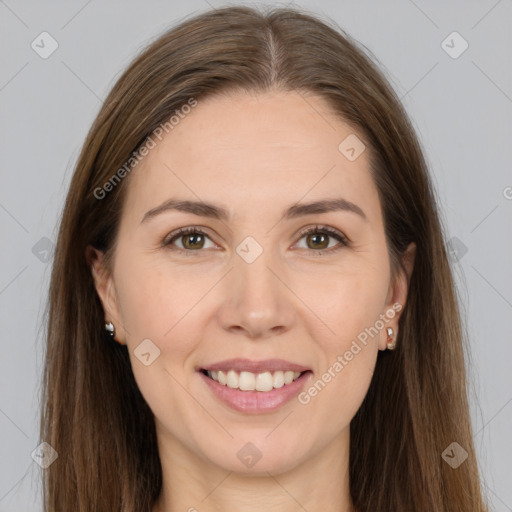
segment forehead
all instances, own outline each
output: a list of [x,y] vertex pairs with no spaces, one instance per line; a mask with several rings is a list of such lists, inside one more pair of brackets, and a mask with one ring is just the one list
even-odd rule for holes
[[281,92],[251,93],[239,92],[200,100],[160,141],[155,138],[156,145],[135,169],[131,177],[126,204],[130,205],[127,214],[140,217],[144,212],[170,197],[208,201],[225,206],[239,217],[254,216],[254,212],[271,212],[274,204],[281,212],[283,204],[297,203],[303,197],[309,201],[321,199],[342,197],[353,202],[364,202],[367,208],[378,208],[378,195],[369,171],[368,151],[364,149],[356,159],[347,158],[347,145],[355,148],[358,154],[364,146],[361,135],[334,113],[321,97],[301,93]]

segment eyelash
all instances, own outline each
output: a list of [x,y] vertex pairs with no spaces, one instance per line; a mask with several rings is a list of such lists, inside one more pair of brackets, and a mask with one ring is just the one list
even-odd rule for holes
[[[299,240],[305,236],[311,234],[325,234],[338,240],[341,245],[333,248],[319,250],[309,249],[317,256],[322,256],[326,253],[332,253],[336,252],[342,248],[350,245],[349,239],[336,230],[327,226],[316,225],[315,227],[302,230],[299,235]],[[165,247],[170,247],[173,241],[186,234],[200,234],[209,238],[209,235],[199,227],[192,226],[184,228],[181,228],[173,232],[166,236],[161,245]],[[192,250],[182,249],[178,247],[174,247],[172,250],[181,253],[186,253],[188,257],[189,255],[192,256],[194,252],[203,252],[200,250]]]

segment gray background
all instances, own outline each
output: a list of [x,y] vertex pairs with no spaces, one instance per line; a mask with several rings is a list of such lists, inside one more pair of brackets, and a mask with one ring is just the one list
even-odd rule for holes
[[[482,481],[496,512],[512,511],[512,385],[512,329],[510,321],[512,317],[512,174],[511,170],[512,80],[512,0],[434,2],[405,0],[381,2],[324,0],[297,4],[334,20],[372,52],[409,112],[424,147],[438,192],[445,221],[471,346],[471,394],[476,446],[482,470]],[[167,28],[191,13],[228,5],[214,0],[166,1],[33,1],[0,0],[0,67],[1,153],[0,224],[1,231],[0,302],[2,344],[0,402],[0,511],[40,510],[39,467],[30,456],[38,443],[39,385],[42,357],[41,317],[49,278],[52,245],[56,239],[58,218],[81,144],[108,90],[137,51]],[[45,30],[58,42],[58,49],[44,60],[30,45],[39,44],[39,52],[50,49],[50,40],[37,37]],[[470,46],[460,56],[463,40],[447,36],[456,30]]]

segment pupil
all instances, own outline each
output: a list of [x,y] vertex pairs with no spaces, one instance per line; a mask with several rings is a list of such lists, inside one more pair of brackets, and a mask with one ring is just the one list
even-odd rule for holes
[[[327,247],[325,245],[326,235],[322,234],[314,234],[309,236],[313,237],[312,238],[316,239],[318,237],[323,237],[324,239],[324,246],[320,247],[323,248]],[[315,246],[318,248],[318,245]]]
[[[194,240],[195,239],[199,238],[199,239],[203,238],[201,234],[187,234],[189,235],[185,235],[186,242],[184,244],[185,247],[191,248],[195,248],[196,244],[197,244],[197,240]],[[190,244],[189,243],[190,239],[192,239],[192,247],[189,247]]]

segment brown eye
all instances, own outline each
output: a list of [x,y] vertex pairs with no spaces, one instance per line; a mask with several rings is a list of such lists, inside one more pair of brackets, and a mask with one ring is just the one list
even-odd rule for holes
[[191,234],[181,235],[182,241],[184,248],[189,249],[193,249],[202,248],[204,245],[204,235],[197,233]]
[[308,246],[311,241],[312,246],[310,246],[310,248],[317,249],[325,249],[328,247],[329,243],[329,236],[324,234],[315,233],[307,235],[307,240]]
[[[163,243],[164,246],[168,246],[172,249],[183,252],[197,252],[201,250],[213,247],[214,245],[211,241],[209,236],[199,228],[190,227],[188,228],[182,228],[174,232],[167,236]],[[206,247],[205,243],[208,239],[211,245]]]
[[[303,248],[311,250],[313,254],[322,256],[325,252],[334,252],[343,247],[349,246],[349,241],[343,234],[329,227],[316,226],[316,227],[305,230],[301,233],[300,240],[305,239],[306,247],[301,247]],[[339,244],[329,247],[331,240],[337,240]]]

